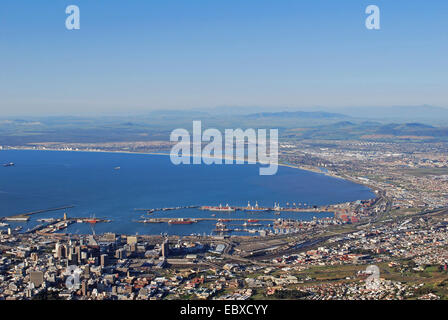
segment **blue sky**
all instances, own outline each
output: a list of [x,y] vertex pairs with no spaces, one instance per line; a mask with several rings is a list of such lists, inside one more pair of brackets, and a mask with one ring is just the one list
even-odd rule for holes
[[[419,105],[426,104],[448,107],[448,0],[394,0],[383,1],[341,0],[132,0],[127,1],[101,0],[41,0],[37,1],[2,0],[0,8],[0,114],[62,114],[136,112],[153,109],[182,109],[225,106],[311,107]],[[381,10],[381,30],[366,30],[364,23],[366,6],[375,3]],[[69,31],[65,29],[65,7],[72,4],[80,6],[81,30]]]

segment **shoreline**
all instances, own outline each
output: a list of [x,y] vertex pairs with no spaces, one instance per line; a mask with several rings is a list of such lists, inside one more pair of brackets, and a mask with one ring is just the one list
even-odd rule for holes
[[[157,155],[170,156],[170,153],[162,152],[142,152],[119,150],[116,151],[100,150],[95,149],[91,150],[75,150],[53,149],[38,149],[22,147],[9,147],[6,149],[0,149],[0,151],[16,150],[29,151],[41,151],[64,152],[75,152],[98,153],[125,154],[150,155]],[[290,164],[282,163],[278,162],[277,165],[279,166],[288,167],[292,168],[324,175],[335,178],[346,180],[342,177],[332,174],[328,172],[324,172],[318,168],[310,167],[298,166]],[[221,158],[217,157],[207,157],[205,158],[213,159],[230,160],[235,161],[242,160],[246,161],[248,159],[234,158],[230,158],[223,156]],[[265,165],[269,165],[269,163],[258,161],[257,159],[256,164]],[[193,153],[190,157],[196,157]]]
[[[37,151],[60,152],[73,152],[96,153],[120,154],[143,155],[151,155],[166,156],[170,156],[170,153],[164,152],[140,152],[119,150],[115,151],[103,150],[74,150],[52,149],[19,148],[10,147],[6,149],[4,148],[0,149],[0,154],[2,150],[3,151]],[[293,169],[297,169],[322,175],[333,178],[339,179],[359,185],[367,188],[372,195],[367,199],[372,199],[377,198],[377,195],[372,188],[368,186],[349,179],[344,179],[344,178],[335,176],[329,173],[324,172],[316,168],[313,171],[309,168],[305,168],[285,163],[278,163],[278,166],[288,167]],[[321,208],[327,206],[338,206],[347,202],[335,202],[335,203],[324,205],[326,206],[318,206]],[[336,218],[336,208],[331,208],[334,210],[330,210]],[[263,163],[259,161],[255,162],[262,165]],[[239,160],[238,158],[234,158],[233,161]],[[227,158],[223,157],[220,159],[224,160]],[[357,199],[360,200],[366,200],[364,199]],[[213,158],[212,156],[207,158]],[[152,235],[151,233],[146,235]],[[352,202],[357,200],[353,200]],[[315,210],[321,212],[321,211]]]
[[[11,147],[7,146],[7,149],[2,148],[0,151],[14,150],[33,151],[40,151],[63,152],[74,152],[97,153],[124,154],[147,155],[153,155],[170,156],[170,153],[164,152],[142,152],[119,150],[115,151],[101,150],[97,149],[85,150],[75,150],[53,149],[39,149],[23,147]],[[371,186],[360,181],[358,181],[351,177],[347,177],[339,176],[335,174],[328,172],[324,172],[316,167],[307,167],[278,162],[277,164],[278,166],[287,167],[323,175],[329,177],[342,180],[360,185],[368,188],[372,194],[376,194],[375,189]],[[264,163],[258,160],[257,159],[256,164],[265,165],[269,165],[269,163]],[[223,161],[227,159],[231,159],[224,156],[220,157]],[[233,158],[232,161],[242,160],[237,158]],[[205,157],[208,158],[215,159],[215,157]],[[194,157],[194,155],[190,155],[190,157]]]
[[[6,145],[7,149],[0,149],[0,151],[14,150],[37,151],[67,152],[105,153],[118,154],[125,154],[148,155],[157,155],[170,156],[170,153],[164,152],[141,152],[120,150],[114,151],[94,149],[86,150],[76,150],[54,149],[37,149],[30,147],[13,147],[7,146]],[[351,182],[360,185],[367,187],[373,193],[375,193],[371,186],[360,181],[354,180],[354,178],[349,178],[337,175],[330,172],[325,172],[316,167],[301,166],[278,162],[277,165],[279,166],[292,168],[323,175],[333,178],[339,179]],[[256,164],[267,165],[270,163],[264,163],[258,160],[257,160]],[[221,158],[222,160],[231,159],[223,156]],[[233,158],[232,161],[242,160],[237,158]],[[214,159],[214,157],[206,157],[209,158]],[[194,155],[190,155],[190,157],[194,157]]]

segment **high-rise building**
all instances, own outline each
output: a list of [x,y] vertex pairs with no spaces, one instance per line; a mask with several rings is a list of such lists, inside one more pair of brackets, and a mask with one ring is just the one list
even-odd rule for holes
[[137,236],[127,236],[127,244],[130,245],[136,245],[138,241],[138,240]]
[[107,266],[108,260],[108,256],[106,254],[102,254],[100,257],[100,265],[103,267]]
[[126,251],[122,248],[121,248],[117,250],[116,249],[115,256],[118,259],[125,259],[126,257]]
[[83,273],[85,278],[90,278],[90,265],[86,265]]
[[66,246],[58,242],[55,247],[56,254],[56,258],[60,259],[65,258],[67,254],[66,250]]
[[83,279],[85,280],[82,280],[81,285],[81,293],[83,296],[87,296],[88,289],[88,285],[87,280]]
[[76,257],[78,263],[81,263],[81,248],[80,246],[76,246],[74,249]]
[[161,253],[164,258],[168,256],[169,250],[169,246],[167,238],[162,244],[161,251]]
[[32,253],[31,253],[30,257],[32,261],[37,262],[38,260],[38,254],[34,252]]
[[31,271],[30,274],[30,283],[32,283],[36,288],[41,286],[43,284],[44,280],[44,275],[42,271]]

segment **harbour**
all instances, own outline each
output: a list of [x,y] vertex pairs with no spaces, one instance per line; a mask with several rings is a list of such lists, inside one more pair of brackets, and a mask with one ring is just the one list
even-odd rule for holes
[[[221,218],[233,235],[248,236],[254,233],[239,230],[257,228],[273,230],[268,224],[273,225],[275,219],[305,221],[334,217],[333,205],[347,201],[375,198],[374,194],[366,187],[320,174],[287,167],[280,167],[276,176],[260,177],[256,166],[174,166],[166,156],[158,155],[107,153],[8,150],[0,152],[0,163],[15,162],[14,170],[0,170],[0,214],[4,223],[9,223],[11,230],[22,225],[24,231],[62,218],[65,211],[69,219],[73,217],[88,219],[95,215],[111,222],[95,224],[95,233],[113,232],[123,234],[155,235],[164,234],[185,236],[193,234],[211,234]],[[91,234],[92,230],[89,223],[72,223],[54,233]],[[262,226],[243,227],[249,219],[257,219]],[[241,224],[241,226],[229,226],[229,224]],[[210,175],[217,179],[207,179]],[[227,224],[224,219],[232,219]]]
[[50,212],[55,211],[65,210],[69,209],[74,208],[74,205],[69,205],[71,206],[66,206],[54,208],[39,210],[24,213],[11,216],[3,217],[5,218],[0,218],[0,220],[10,221],[23,222],[27,222],[30,218],[30,216],[37,214]]

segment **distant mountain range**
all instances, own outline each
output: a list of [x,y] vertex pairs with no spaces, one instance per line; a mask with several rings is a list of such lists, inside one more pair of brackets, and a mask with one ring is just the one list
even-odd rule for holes
[[348,116],[342,114],[319,111],[309,111],[311,112],[303,111],[285,111],[281,112],[266,112],[250,114],[244,117],[253,119],[260,118],[282,118],[289,119],[293,118],[310,119],[330,119],[347,118]]
[[177,110],[153,111],[138,115],[82,117],[60,116],[46,117],[0,118],[0,144],[15,145],[47,141],[77,142],[148,141],[169,139],[170,131],[176,128],[191,128],[192,120],[201,120],[204,128],[216,128],[220,130],[228,128],[277,128],[282,136],[296,139],[352,139],[389,140],[448,141],[448,109],[428,106],[415,107],[359,108],[350,113],[350,108],[344,109],[347,113],[324,110],[292,110],[288,108],[274,112],[260,108],[252,107],[244,111],[242,106],[239,115],[230,106],[228,115],[223,108],[219,114],[213,110]]
[[306,128],[302,128],[302,130],[293,129],[284,131],[286,136],[291,138],[295,136],[301,139],[356,139],[379,140],[404,140],[419,140],[444,141],[448,140],[448,126],[438,127],[420,123],[403,123],[405,124],[394,123],[384,124],[380,122],[367,121],[358,123],[349,121],[341,121],[339,122]]
[[328,108],[321,108],[322,111],[341,113],[354,118],[365,119],[372,119],[390,122],[413,122],[437,124],[444,125],[448,119],[448,109],[435,106],[424,105],[420,106],[401,106],[379,107],[356,107]]

